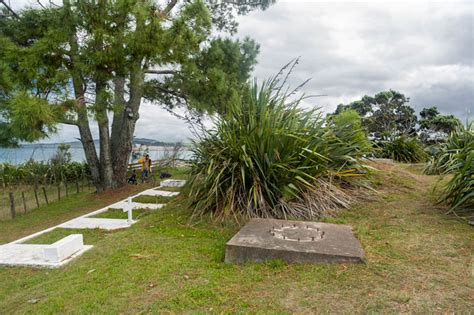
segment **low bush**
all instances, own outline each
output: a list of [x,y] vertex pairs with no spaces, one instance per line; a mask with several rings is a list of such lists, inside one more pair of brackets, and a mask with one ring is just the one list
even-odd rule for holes
[[412,138],[404,135],[401,135],[391,140],[383,141],[378,144],[380,157],[392,159],[399,162],[408,163],[417,163],[424,162],[428,159],[428,155],[425,151],[423,146],[416,138]]
[[87,164],[83,162],[77,162],[71,161],[71,155],[69,152],[70,145],[59,145],[57,152],[48,162],[30,160],[22,164],[14,165],[7,163],[0,164],[0,178],[3,182],[3,186],[20,185],[49,184],[70,181],[76,181],[85,179],[91,174]]
[[268,217],[279,218],[295,217],[302,218],[316,218],[329,209],[348,206],[351,198],[340,186],[341,181],[349,182],[349,178],[363,174],[359,160],[368,149],[367,140],[361,129],[356,117],[345,117],[326,122],[316,109],[304,109],[299,106],[302,98],[290,101],[287,94],[283,93],[278,78],[259,85],[255,84],[250,86],[241,103],[231,107],[226,115],[217,119],[215,126],[194,143],[194,157],[189,184],[189,194],[194,204],[194,217],[208,214],[216,218]]

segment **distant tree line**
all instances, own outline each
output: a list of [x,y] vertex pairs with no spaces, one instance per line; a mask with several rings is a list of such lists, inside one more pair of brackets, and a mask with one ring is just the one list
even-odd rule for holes
[[346,104],[341,104],[337,106],[336,111],[332,115],[336,115],[342,112],[350,109],[355,111],[361,116],[363,126],[366,130],[370,138],[375,141],[381,141],[392,140],[397,137],[403,136],[408,137],[416,137],[421,141],[426,144],[441,142],[446,139],[449,134],[461,123],[459,119],[452,115],[442,115],[436,106],[424,108],[420,113],[420,117],[417,116],[414,108],[409,103],[411,99],[398,91],[391,90],[379,92],[373,96],[364,96],[359,100]]

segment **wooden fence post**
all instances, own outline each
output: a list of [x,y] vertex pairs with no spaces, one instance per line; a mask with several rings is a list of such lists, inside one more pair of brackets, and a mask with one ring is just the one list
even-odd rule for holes
[[25,197],[24,191],[22,191],[22,198],[24,210],[25,215],[27,212],[27,207]]
[[37,191],[37,187],[35,187],[34,190],[34,194],[37,206],[38,209],[40,207]]
[[16,213],[14,201],[14,197],[13,192],[9,192],[10,205],[11,215],[13,220],[16,217]]
[[42,188],[44,195],[45,200],[47,205],[49,204],[46,191],[45,187],[42,187]]

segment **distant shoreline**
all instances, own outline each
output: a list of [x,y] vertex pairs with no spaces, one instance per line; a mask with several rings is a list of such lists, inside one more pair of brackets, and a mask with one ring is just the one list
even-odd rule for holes
[[[38,161],[48,161],[57,152],[57,148],[60,143],[56,144],[30,144],[22,145],[17,148],[0,148],[0,163],[7,163],[15,165],[24,163],[31,159]],[[164,145],[145,145],[138,151],[143,153],[148,152],[152,160],[162,158],[166,151],[171,151],[173,147],[172,145],[162,146]],[[82,146],[80,142],[73,143],[65,143],[71,145],[69,152],[71,153],[73,161],[81,162],[85,161],[85,155]],[[186,157],[190,157],[189,145],[183,145],[182,150],[182,155]],[[135,153],[140,145],[140,143],[134,143],[133,149]],[[96,145],[97,151],[99,151],[99,146],[97,142]]]

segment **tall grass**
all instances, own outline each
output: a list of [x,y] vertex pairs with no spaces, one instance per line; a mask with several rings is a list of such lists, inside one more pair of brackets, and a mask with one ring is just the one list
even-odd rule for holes
[[440,201],[444,202],[450,205],[450,212],[455,212],[457,213],[466,211],[470,212],[474,212],[474,126],[472,122],[465,125],[467,126],[460,125],[450,134],[445,144],[441,146],[438,154],[430,160],[424,172],[428,174],[439,174],[443,175],[450,174],[451,178],[444,188],[443,194]]
[[366,151],[366,137],[361,141],[354,135],[362,130],[349,124],[331,122],[326,124],[317,109],[304,109],[299,106],[302,97],[290,102],[288,93],[283,93],[278,78],[259,85],[255,84],[250,86],[241,104],[236,104],[230,108],[227,115],[218,119],[213,129],[205,132],[201,138],[195,142],[193,151],[195,158],[192,167],[189,184],[190,196],[193,201],[195,217],[209,214],[214,217],[225,219],[231,217],[238,219],[252,217],[264,217],[285,218],[289,217],[310,218],[317,217],[330,208],[347,206],[351,199],[338,185],[339,181],[361,174],[359,170],[359,159]]

